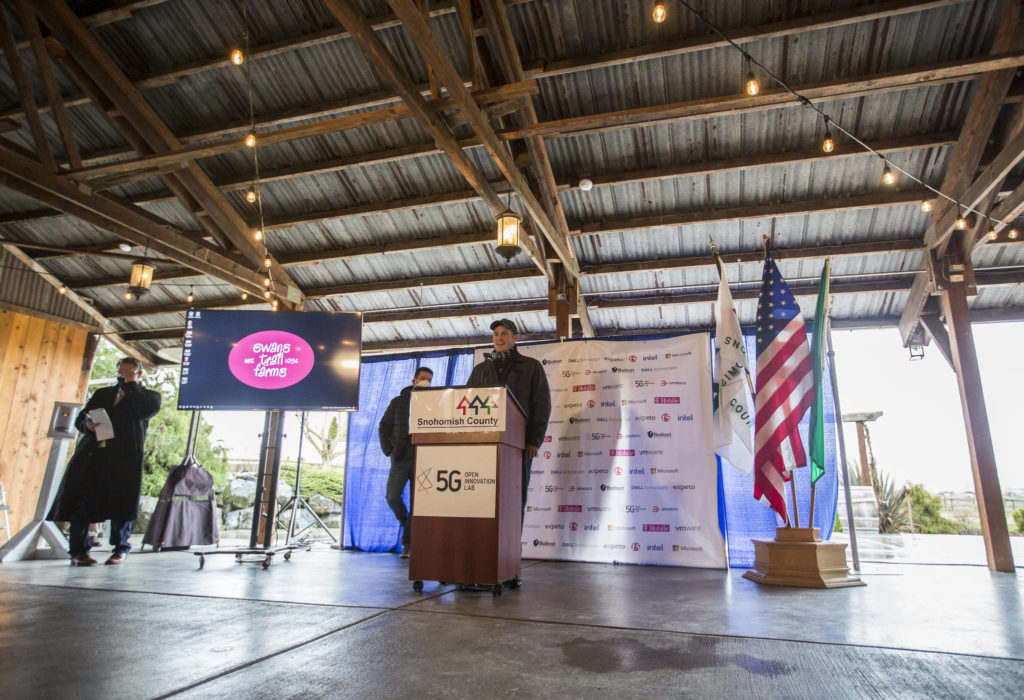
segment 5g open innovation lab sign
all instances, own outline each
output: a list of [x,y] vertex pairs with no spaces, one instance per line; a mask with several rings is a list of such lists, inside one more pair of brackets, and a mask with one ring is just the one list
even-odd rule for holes
[[494,445],[460,446],[456,451],[447,446],[420,445],[417,449],[417,465],[414,483],[413,516],[495,518],[498,448]]

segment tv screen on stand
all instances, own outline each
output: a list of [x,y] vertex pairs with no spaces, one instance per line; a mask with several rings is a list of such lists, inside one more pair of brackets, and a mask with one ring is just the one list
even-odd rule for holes
[[188,311],[186,319],[178,403],[178,410],[358,410],[358,395],[361,341],[361,313],[343,312]]

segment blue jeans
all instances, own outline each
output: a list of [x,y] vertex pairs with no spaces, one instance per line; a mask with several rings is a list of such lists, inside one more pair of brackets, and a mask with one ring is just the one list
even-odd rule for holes
[[[386,488],[386,501],[402,528],[401,542],[403,547],[408,547],[410,543],[410,515],[403,499],[403,493],[407,484],[411,484],[415,467],[415,459],[396,460],[393,456]],[[412,490],[410,486],[410,501],[412,497]]]
[[[91,548],[89,530],[90,523],[88,519],[79,517],[76,512],[72,517],[69,523],[69,553],[73,557],[89,553]],[[127,554],[131,549],[129,541],[132,531],[133,520],[126,520],[112,519],[110,533],[109,542],[116,552]]]

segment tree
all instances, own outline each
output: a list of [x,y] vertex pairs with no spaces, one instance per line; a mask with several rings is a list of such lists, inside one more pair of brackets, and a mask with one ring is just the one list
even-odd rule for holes
[[920,484],[914,484],[908,489],[912,507],[914,527],[917,532],[928,534],[957,534],[961,531],[957,524],[941,515],[942,505],[941,497],[931,494]]
[[305,426],[305,438],[318,456],[322,469],[333,469],[335,463],[344,458],[347,438],[347,430],[340,427],[337,413],[330,414],[326,413],[322,415],[322,422],[319,429],[314,427],[308,415]]

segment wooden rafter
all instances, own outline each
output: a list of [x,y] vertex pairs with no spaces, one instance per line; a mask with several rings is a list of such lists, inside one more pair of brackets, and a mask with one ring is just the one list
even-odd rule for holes
[[[35,11],[62,45],[145,140],[149,147],[158,152],[180,148],[180,144],[169,129],[68,6],[58,0],[38,0],[34,6]],[[203,209],[255,269],[261,265],[264,257],[263,250],[257,248],[250,234],[251,230],[198,166],[193,163],[189,168],[167,176],[175,178]],[[301,306],[302,294],[277,262],[273,261],[267,273],[284,292],[278,294],[287,309]]]
[[[496,215],[505,210],[505,205],[486,178],[467,156],[447,127],[428,105],[388,50],[367,23],[361,14],[347,2],[340,0],[324,0],[327,7],[351,34],[371,63],[378,68],[416,116],[467,181],[480,195]],[[547,275],[548,267],[542,253],[528,236],[522,236],[521,242],[535,265]],[[441,80],[464,113],[464,106],[458,99],[469,94],[462,84],[461,78],[457,78],[458,86],[451,84],[448,73],[440,71]],[[422,17],[416,9],[410,5],[408,9],[422,22]],[[473,99],[469,96],[473,111],[478,109]],[[433,65],[438,68],[436,60]]]
[[24,107],[24,111],[36,149],[36,156],[45,169],[50,172],[56,172],[57,166],[46,136],[37,108],[33,90],[21,60],[7,16],[5,8],[0,5],[0,42],[10,70],[16,85]]

